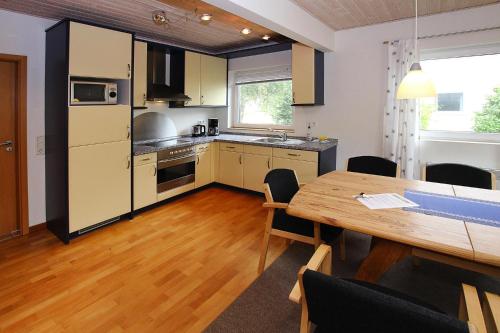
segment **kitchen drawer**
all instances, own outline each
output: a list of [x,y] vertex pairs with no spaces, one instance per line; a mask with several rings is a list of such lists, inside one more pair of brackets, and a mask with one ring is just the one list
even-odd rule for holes
[[273,148],[273,157],[285,158],[288,159],[305,161],[318,162],[318,153],[313,151],[296,150],[292,149]]
[[220,150],[230,151],[235,152],[243,152],[244,150],[244,145],[242,144],[229,143],[225,142],[220,142]]
[[154,153],[150,153],[136,156],[134,156],[134,166],[139,166],[148,164],[152,164],[152,163],[156,164],[157,160],[157,154],[155,151]]
[[90,105],[86,106],[69,106],[68,131],[68,143],[69,147],[73,147],[103,143],[129,140],[131,135],[131,110],[130,106],[122,105]]
[[272,149],[271,147],[267,147],[251,145],[244,145],[244,153],[249,154],[259,155],[272,156]]
[[304,161],[285,158],[273,157],[273,169],[290,169],[295,171],[298,177],[300,183],[307,183],[312,181],[317,178],[318,170],[318,166],[316,162]]
[[196,151],[196,153],[205,152],[210,151],[210,143],[205,143],[207,144],[200,144],[195,147]]

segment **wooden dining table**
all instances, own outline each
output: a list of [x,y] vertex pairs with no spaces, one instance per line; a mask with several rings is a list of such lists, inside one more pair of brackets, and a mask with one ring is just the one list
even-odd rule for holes
[[424,214],[399,208],[370,210],[354,197],[360,194],[397,193],[403,195],[406,190],[414,190],[431,193],[500,202],[500,191],[480,189],[414,180],[409,180],[342,171],[336,171],[324,175],[301,187],[291,201],[287,209],[288,214],[318,222],[373,236],[370,251],[357,271],[356,278],[374,283],[394,264],[411,255],[486,274],[491,276],[500,277],[500,228],[443,217]]

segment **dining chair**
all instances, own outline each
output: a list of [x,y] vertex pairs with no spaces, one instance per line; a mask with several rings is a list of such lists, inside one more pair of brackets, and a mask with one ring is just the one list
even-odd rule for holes
[[344,279],[331,276],[331,246],[321,245],[310,260],[307,266],[303,266],[298,273],[298,282],[290,294],[289,299],[301,305],[302,309],[301,314],[300,333],[309,333],[312,323],[316,325],[315,333],[332,332],[377,332],[394,333],[398,332],[415,333],[419,332],[436,333],[475,333],[498,332],[500,320],[500,296],[490,293],[485,293],[482,307],[475,287],[463,284],[460,298],[458,319],[443,312],[434,306],[415,298],[385,287],[367,282],[350,279]]
[[441,183],[487,189],[496,189],[496,178],[494,174],[483,169],[468,165],[451,163],[442,163],[438,164],[431,164],[425,165],[422,169],[422,179],[425,181]]
[[264,271],[270,237],[271,235],[281,237],[291,241],[297,241],[314,245],[317,249],[322,241],[331,242],[338,237],[340,237],[341,258],[345,260],[345,241],[343,229],[338,228],[301,218],[286,214],[286,210],[291,200],[300,188],[298,178],[294,170],[286,169],[275,169],[268,172],[264,181],[264,190],[266,201],[262,206],[268,209],[267,219],[265,225],[264,239],[262,240],[260,258],[258,268],[259,275]]
[[351,172],[355,172],[376,175],[399,178],[400,176],[400,168],[399,164],[390,160],[383,158],[375,156],[358,156],[349,158],[347,162],[346,170]]

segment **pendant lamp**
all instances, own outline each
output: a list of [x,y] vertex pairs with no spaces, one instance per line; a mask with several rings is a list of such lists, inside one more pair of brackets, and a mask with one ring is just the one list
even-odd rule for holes
[[[429,76],[424,73],[419,62],[414,62],[411,66],[409,71],[400,83],[397,93],[397,99],[414,99],[424,97],[434,97],[437,93],[434,84]],[[418,0],[415,0],[415,47],[414,52],[418,57]]]

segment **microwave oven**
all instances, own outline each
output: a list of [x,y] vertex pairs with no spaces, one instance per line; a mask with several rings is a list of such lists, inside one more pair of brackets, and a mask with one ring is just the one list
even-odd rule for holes
[[82,81],[71,81],[70,104],[73,105],[81,105],[104,104],[117,104],[118,94],[116,83],[108,82]]

